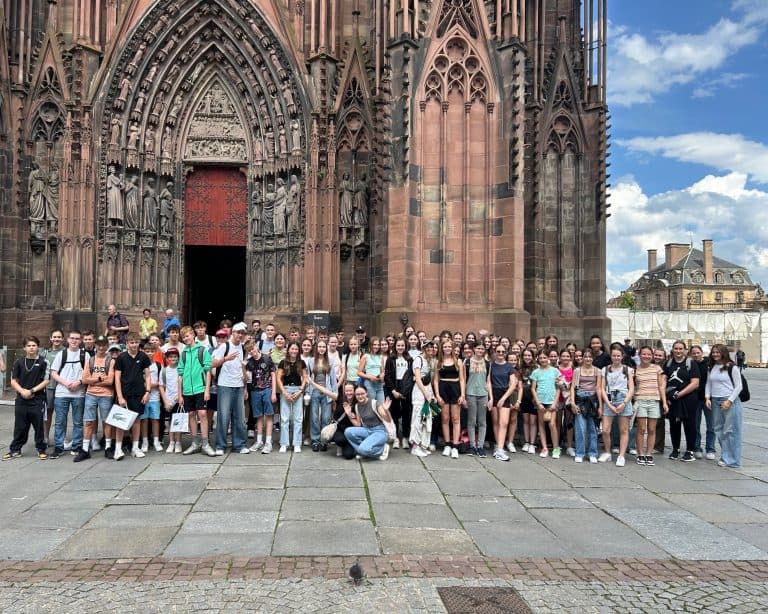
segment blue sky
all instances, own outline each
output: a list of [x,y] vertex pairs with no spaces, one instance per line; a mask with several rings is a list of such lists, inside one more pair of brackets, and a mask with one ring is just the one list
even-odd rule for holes
[[715,255],[749,267],[754,281],[768,283],[768,52],[768,0],[610,0],[609,9],[608,101],[612,117],[611,191],[607,257],[609,297],[628,287],[646,268],[647,249],[658,248],[661,262],[665,242],[693,242],[700,250],[702,238],[715,240]]

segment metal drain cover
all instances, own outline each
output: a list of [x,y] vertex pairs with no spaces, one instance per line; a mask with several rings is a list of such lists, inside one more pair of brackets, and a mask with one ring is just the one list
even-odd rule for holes
[[448,614],[464,614],[470,612],[474,614],[507,614],[511,613],[532,614],[532,610],[516,590],[510,587],[438,587],[438,593],[443,602]]

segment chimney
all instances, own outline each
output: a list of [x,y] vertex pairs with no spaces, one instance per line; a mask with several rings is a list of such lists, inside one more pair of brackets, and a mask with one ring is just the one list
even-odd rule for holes
[[648,271],[651,271],[657,267],[657,249],[648,249]]
[[713,284],[713,241],[709,239],[707,240],[703,240],[703,254],[704,276],[706,284]]
[[670,243],[665,245],[665,267],[670,270],[676,264],[687,254],[690,248],[690,245],[686,243]]

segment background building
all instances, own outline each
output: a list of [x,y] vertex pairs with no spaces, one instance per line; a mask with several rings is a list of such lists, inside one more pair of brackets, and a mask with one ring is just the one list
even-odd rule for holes
[[[666,311],[689,310],[725,311],[730,310],[757,310],[768,307],[768,301],[761,286],[753,282],[746,268],[714,256],[712,240],[702,240],[702,250],[694,249],[692,244],[672,243],[665,245],[665,262],[657,265],[657,250],[648,250],[648,270],[622,294],[631,293],[635,308],[639,310],[662,310]],[[610,306],[615,306],[623,300],[619,296]]]
[[95,327],[111,302],[135,322],[142,307],[179,309],[184,318],[259,317],[297,324],[311,310],[325,310],[348,327],[365,321],[373,329],[398,329],[402,315],[430,329],[484,327],[526,337],[546,330],[571,338],[609,330],[604,307],[607,131],[606,82],[607,0],[128,0],[4,0],[0,8],[0,333],[11,344],[25,331],[45,332],[53,325]]

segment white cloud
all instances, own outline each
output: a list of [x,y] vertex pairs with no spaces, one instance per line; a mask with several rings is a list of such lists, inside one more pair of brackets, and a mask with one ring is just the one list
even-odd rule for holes
[[723,176],[707,176],[689,187],[648,196],[633,177],[625,177],[618,180],[611,193],[611,216],[608,221],[607,276],[609,290],[615,294],[625,289],[647,269],[647,249],[658,249],[658,263],[664,262],[664,243],[693,241],[695,247],[701,250],[701,239],[713,238],[715,255],[747,267],[754,282],[768,281],[768,233],[768,217],[757,214],[768,209],[768,192],[746,188],[747,175],[734,172]]
[[[648,37],[630,31],[627,27],[612,25],[609,34],[611,49],[608,68],[608,93],[609,103],[624,106],[652,102],[655,97],[668,91],[674,87],[690,83],[704,75],[723,66],[727,59],[743,48],[757,42],[768,23],[768,9],[764,0],[737,0],[731,7],[740,14],[734,19],[724,17],[701,33],[680,33],[660,32]],[[719,85],[710,80],[710,88],[699,86],[699,94],[704,94]],[[729,84],[723,81],[720,86]]]
[[750,76],[746,73],[734,73],[726,72],[711,80],[704,82],[693,90],[692,95],[693,98],[699,98],[714,97],[718,90],[725,88],[733,88],[741,81]]
[[739,134],[722,134],[710,132],[696,132],[672,136],[652,137],[639,137],[626,140],[618,140],[617,143],[625,147],[631,152],[635,152],[661,155],[668,158],[683,162],[705,164],[723,171],[733,171],[746,174],[752,179],[764,183],[768,183],[768,147],[761,143],[749,140]]

